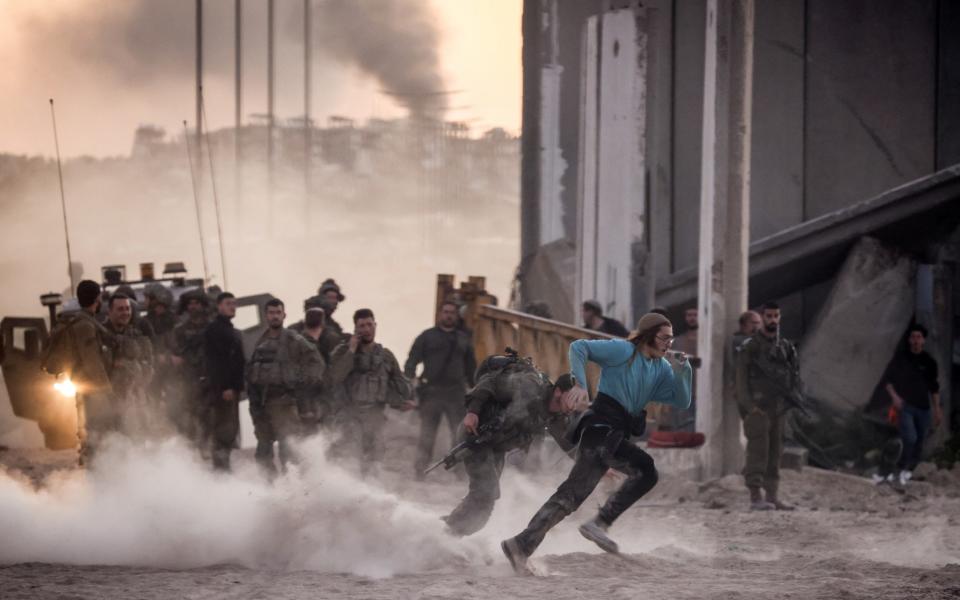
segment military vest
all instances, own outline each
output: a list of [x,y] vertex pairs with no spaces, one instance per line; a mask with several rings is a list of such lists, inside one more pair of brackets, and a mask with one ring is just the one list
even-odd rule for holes
[[291,345],[295,340],[293,332],[282,330],[279,337],[271,337],[264,334],[257,343],[248,366],[247,380],[255,385],[282,390],[291,390],[301,385],[300,366],[292,360]]
[[388,404],[389,380],[389,370],[390,366],[385,349],[379,344],[375,344],[373,350],[366,352],[358,351],[353,358],[353,367],[343,385],[349,403],[360,408]]
[[798,359],[795,347],[786,339],[770,339],[760,333],[745,341],[740,348],[747,363],[750,392],[755,400],[776,400],[787,396],[797,383]]

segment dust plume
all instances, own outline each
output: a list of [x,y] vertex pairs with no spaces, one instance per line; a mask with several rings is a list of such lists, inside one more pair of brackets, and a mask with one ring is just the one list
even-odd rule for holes
[[113,438],[102,454],[96,470],[89,472],[73,470],[54,474],[37,490],[29,482],[0,473],[0,537],[8,542],[0,546],[0,564],[34,561],[80,564],[145,565],[173,568],[194,568],[222,563],[282,570],[311,570],[384,577],[402,573],[429,571],[480,561],[486,552],[477,540],[458,540],[445,534],[438,514],[382,490],[376,484],[356,479],[350,472],[324,459],[325,443],[315,438],[300,448],[304,462],[270,485],[249,462],[230,475],[212,474],[184,444],[175,440],[137,445],[121,438]]

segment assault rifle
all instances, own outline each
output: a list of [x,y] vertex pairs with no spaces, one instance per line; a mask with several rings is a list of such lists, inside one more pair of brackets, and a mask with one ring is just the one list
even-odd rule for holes
[[490,442],[503,426],[504,418],[502,413],[497,417],[478,427],[476,435],[468,435],[465,440],[457,444],[442,458],[424,471],[424,476],[442,465],[447,470],[451,469],[462,460],[463,454],[468,450],[480,447]]

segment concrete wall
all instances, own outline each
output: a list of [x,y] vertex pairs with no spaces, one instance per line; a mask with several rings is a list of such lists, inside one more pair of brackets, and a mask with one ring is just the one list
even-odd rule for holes
[[804,53],[805,47],[804,0],[763,0],[755,3],[754,80],[751,181],[751,239],[757,240],[803,221]]
[[703,113],[705,5],[705,0],[681,0],[674,2],[673,27],[673,164],[672,241],[671,271],[696,266],[698,262],[701,159]]
[[643,10],[624,9],[589,18],[584,39],[584,57],[581,148],[581,187],[580,201],[577,304],[587,299],[597,299],[604,307],[604,313],[627,323],[634,322],[632,277],[633,265],[632,246],[642,239],[644,224],[644,166],[646,59],[646,24]]
[[934,130],[936,54],[935,0],[843,0],[807,0],[807,41],[805,217],[809,219],[842,208],[934,171]]

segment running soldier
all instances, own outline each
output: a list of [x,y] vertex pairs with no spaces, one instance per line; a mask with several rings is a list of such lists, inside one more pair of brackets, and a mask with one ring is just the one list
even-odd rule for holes
[[500,493],[499,480],[503,469],[505,452],[515,449],[526,449],[537,435],[548,432],[566,452],[574,447],[565,437],[568,423],[566,417],[577,408],[569,392],[574,388],[572,375],[564,374],[553,384],[544,373],[536,369],[529,359],[521,359],[514,352],[503,356],[491,356],[484,360],[477,372],[477,383],[466,395],[467,413],[463,420],[462,442],[468,442],[463,461],[469,480],[468,493],[454,510],[444,518],[450,533],[461,537],[477,532],[487,523]]

